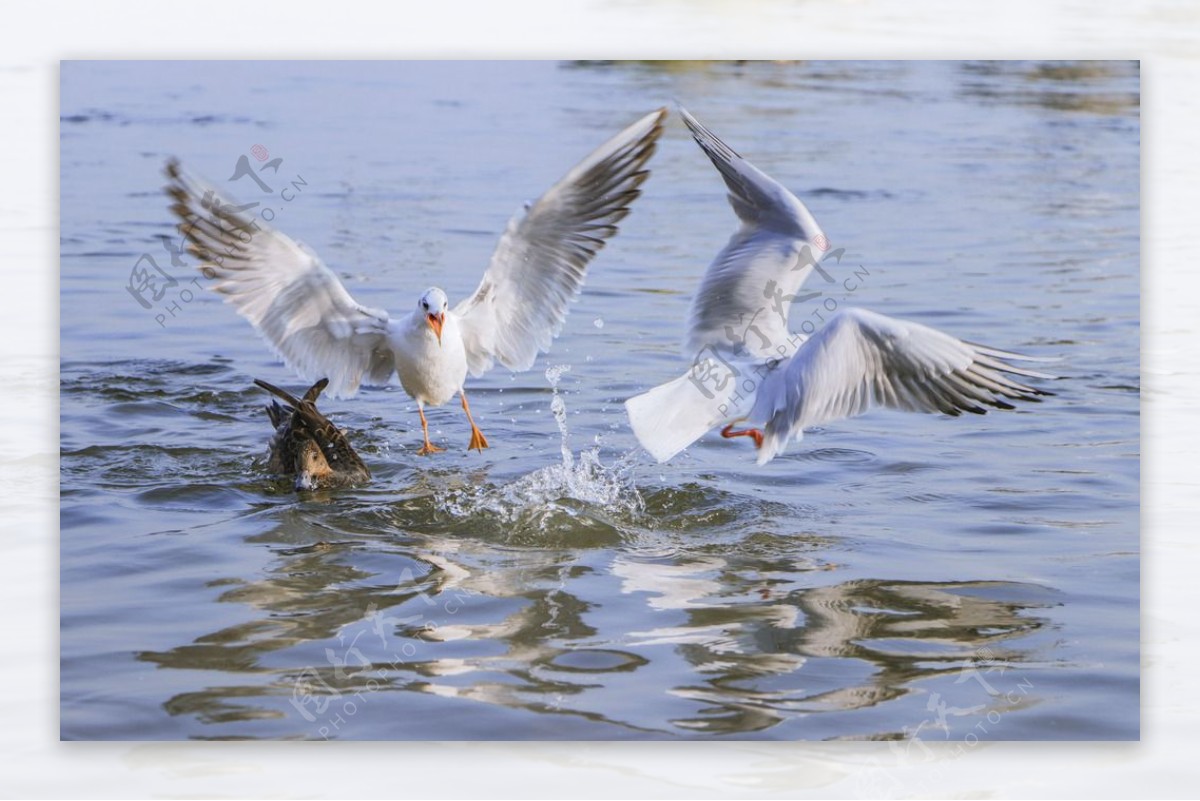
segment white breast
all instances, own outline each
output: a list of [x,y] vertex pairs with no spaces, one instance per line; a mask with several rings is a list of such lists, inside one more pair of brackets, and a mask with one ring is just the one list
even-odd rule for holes
[[433,406],[440,406],[451,400],[464,384],[467,374],[467,360],[459,323],[454,313],[447,313],[440,343],[422,315],[414,315],[403,325],[392,343],[398,377],[405,391],[418,402]]

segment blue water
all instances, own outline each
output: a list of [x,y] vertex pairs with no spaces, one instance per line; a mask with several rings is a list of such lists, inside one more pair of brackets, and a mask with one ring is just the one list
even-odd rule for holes
[[[70,739],[278,738],[419,739],[711,738],[832,739],[1132,739],[1138,736],[1139,79],[1136,63],[954,63],[104,63],[62,66],[61,253],[61,734]],[[242,201],[271,199],[275,226],[317,250],[359,301],[402,314],[431,283],[458,300],[474,289],[507,219],[613,131],[676,97],[744,156],[794,190],[846,255],[819,298],[925,323],[973,341],[1059,359],[1046,403],[968,419],[880,412],[816,429],[769,466],[756,468],[750,442],[711,435],[665,466],[638,451],[620,403],[686,368],[678,347],[692,290],[735,226],[720,180],[673,115],[635,210],[596,262],[555,348],[525,374],[497,370],[469,383],[473,411],[493,448],[467,454],[468,423],[454,405],[429,412],[432,432],[446,453],[423,459],[415,406],[396,386],[321,405],[348,432],[376,477],[367,487],[297,496],[263,469],[269,427],[255,378],[304,389],[191,265],[174,266],[159,237],[173,234],[160,168],[171,154]],[[177,282],[146,310],[126,291],[131,269],[145,253]],[[248,179],[225,182],[256,144],[283,160],[264,193]],[[793,311],[793,326],[810,319],[818,300]]]

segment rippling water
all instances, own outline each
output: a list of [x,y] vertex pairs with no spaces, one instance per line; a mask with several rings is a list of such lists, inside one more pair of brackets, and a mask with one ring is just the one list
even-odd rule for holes
[[[689,738],[1129,739],[1138,737],[1139,78],[1134,63],[662,63],[635,64],[64,64],[62,93],[61,728],[65,738]],[[283,160],[264,182],[295,187],[274,223],[319,251],[359,300],[400,313],[434,282],[458,299],[473,289],[507,217],[612,131],[675,96],[749,159],[799,193],[846,256],[820,298],[793,312],[794,326],[828,300],[906,317],[994,346],[1061,358],[1053,399],[974,420],[881,413],[820,428],[763,469],[746,442],[709,437],[666,466],[638,452],[620,402],[684,369],[678,346],[691,291],[735,224],[716,174],[673,118],[634,212],[599,259],[556,347],[526,374],[496,371],[472,383],[472,407],[493,449],[466,454],[467,421],[450,405],[429,415],[443,455],[421,459],[415,406],[395,387],[321,405],[351,436],[376,477],[367,487],[298,495],[263,470],[269,427],[253,377],[303,389],[230,309],[196,287],[159,241],[172,233],[158,171],[169,154],[220,184],[256,144]],[[131,267],[146,252],[178,283],[146,310],[125,290]],[[241,200],[268,198],[245,177],[225,186]]]

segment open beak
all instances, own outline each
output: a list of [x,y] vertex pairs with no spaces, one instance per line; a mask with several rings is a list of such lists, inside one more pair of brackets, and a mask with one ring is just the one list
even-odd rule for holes
[[439,344],[441,343],[442,330],[444,322],[444,313],[431,313],[427,315],[427,322],[429,326],[434,332],[437,337]]

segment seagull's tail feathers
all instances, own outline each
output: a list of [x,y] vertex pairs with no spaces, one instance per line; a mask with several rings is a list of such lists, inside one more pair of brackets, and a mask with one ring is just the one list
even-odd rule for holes
[[719,424],[744,417],[753,406],[754,398],[742,389],[739,394],[739,374],[712,360],[699,363],[682,376],[627,400],[625,406],[633,430],[641,445],[660,463],[666,462]]
[[773,418],[763,429],[762,443],[757,450],[756,463],[760,466],[764,465],[783,453],[788,444],[794,439],[799,440],[802,435],[802,430],[789,424],[782,424]]

